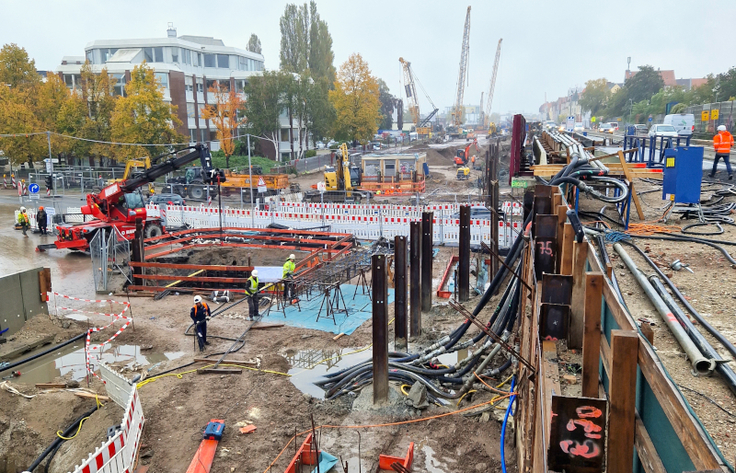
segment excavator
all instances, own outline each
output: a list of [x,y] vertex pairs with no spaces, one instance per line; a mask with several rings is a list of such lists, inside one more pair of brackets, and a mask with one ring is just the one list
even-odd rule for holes
[[[326,166],[324,173],[324,181],[325,189],[322,193],[318,190],[313,190],[305,192],[303,200],[306,202],[350,202],[359,203],[363,200],[372,197],[371,192],[358,190],[362,179],[362,171],[358,166],[351,164],[347,144],[343,143],[340,147],[340,157],[336,161],[336,166]],[[318,189],[318,185],[313,185],[312,189]]]
[[474,145],[477,152],[479,150],[476,138],[474,141],[470,143],[463,150],[462,148],[457,150],[456,155],[454,159],[455,166],[466,166],[470,159],[470,148]]
[[[139,173],[137,169],[141,169],[145,170],[151,168],[151,161],[149,157],[146,157],[141,160],[130,160],[126,162],[126,166],[122,178],[112,179],[107,180],[105,184],[107,186],[111,185],[117,182],[122,182],[129,179],[130,177]],[[148,191],[149,195],[155,195],[155,188],[153,183],[148,183]],[[92,192],[99,192],[102,187],[94,187]]]
[[181,168],[191,162],[199,159],[208,184],[224,181],[225,176],[222,171],[213,168],[209,150],[206,145],[198,144],[177,152],[166,153],[152,160],[155,163],[164,158],[169,158],[159,164],[155,164],[138,175],[120,182],[115,182],[107,186],[97,193],[91,193],[86,196],[87,205],[81,207],[81,213],[95,218],[90,221],[79,224],[57,224],[57,239],[53,244],[38,245],[37,250],[44,251],[48,249],[66,249],[82,251],[89,251],[90,242],[99,230],[116,228],[125,240],[131,240],[135,234],[136,219],[141,218],[144,222],[144,238],[150,238],[161,235],[165,230],[160,219],[147,216],[146,208],[140,188],[173,171]]

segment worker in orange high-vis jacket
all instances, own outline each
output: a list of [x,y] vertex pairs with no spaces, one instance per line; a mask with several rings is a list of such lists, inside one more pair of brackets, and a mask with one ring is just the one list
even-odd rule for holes
[[727,169],[729,181],[733,178],[733,174],[730,162],[730,152],[731,148],[734,144],[734,139],[730,132],[729,133],[724,125],[720,125],[717,129],[719,133],[713,137],[713,144],[715,151],[715,157],[712,170],[709,177],[713,178],[717,170],[718,161],[722,158],[724,161]]
[[194,297],[194,305],[190,311],[190,317],[194,323],[195,334],[199,347],[200,352],[205,350],[205,346],[210,344],[206,341],[207,329],[207,321],[210,320],[211,314],[210,310],[207,304],[203,301],[201,296],[198,295]]

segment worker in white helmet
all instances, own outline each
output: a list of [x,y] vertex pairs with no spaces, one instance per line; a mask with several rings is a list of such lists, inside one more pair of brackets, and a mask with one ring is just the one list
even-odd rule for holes
[[284,294],[283,292],[284,302],[290,302],[293,295],[293,281],[292,281],[296,266],[295,263],[295,255],[291,253],[289,257],[286,261],[283,266],[283,271],[282,276],[284,288]]
[[715,152],[715,158],[713,164],[712,170],[709,176],[711,178],[715,177],[719,160],[723,159],[726,166],[729,180],[733,179],[733,174],[730,161],[730,151],[734,143],[734,138],[724,125],[717,126],[718,133],[713,137],[713,144]]
[[249,299],[249,320],[254,320],[258,315],[258,285],[259,287],[258,271],[255,269],[252,270],[251,275],[246,282],[246,293]]
[[21,206],[20,211],[18,215],[18,223],[20,226],[24,237],[28,237],[27,230],[29,229],[30,221],[25,207]]
[[207,327],[206,322],[210,320],[211,314],[208,305],[203,301],[201,296],[198,295],[194,297],[194,305],[190,311],[190,316],[194,323],[194,327],[200,351],[205,351],[205,345],[210,345],[206,340]]

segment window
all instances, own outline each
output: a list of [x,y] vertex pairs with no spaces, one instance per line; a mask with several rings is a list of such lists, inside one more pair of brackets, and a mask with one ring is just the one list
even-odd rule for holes
[[289,140],[289,129],[286,129],[284,128],[280,130],[281,134],[281,138],[280,141],[283,141],[288,142]]
[[228,55],[222,54],[217,54],[217,67],[220,68],[229,68],[229,59]]
[[114,88],[114,96],[125,96],[125,74],[111,74],[114,79],[116,80]]
[[216,55],[214,54],[204,54],[204,67],[216,67]]
[[208,140],[207,138],[208,134],[208,130],[204,129],[200,129],[200,142],[207,142]]
[[202,93],[203,93],[204,89],[204,79],[202,79],[197,81],[197,92]]
[[185,90],[189,92],[192,92],[193,90],[193,77],[191,76],[186,76],[185,79]]
[[191,65],[192,63],[192,51],[184,48],[181,48],[181,53],[182,61],[184,64]]
[[191,52],[192,61],[192,65],[196,67],[199,67],[202,62],[201,59],[201,54],[200,54],[196,52]]
[[189,130],[190,134],[190,142],[197,142],[197,131],[199,131],[195,129],[191,129]]
[[238,57],[238,70],[247,71],[248,69],[248,65],[247,63],[248,59],[244,57]]
[[285,153],[281,153],[281,161],[287,162],[290,161],[290,153],[288,152],[283,152]]
[[171,49],[170,47],[172,58],[172,62],[177,63],[179,62],[179,48],[177,47],[172,47]]
[[213,88],[217,89],[217,85],[218,81],[216,80],[209,80],[209,78],[206,82],[206,88],[208,92]]
[[159,72],[155,73],[155,76],[158,80],[162,88],[167,89],[169,86],[168,77],[168,73],[157,73]]
[[247,81],[238,79],[239,80],[235,80],[235,85],[237,94],[238,93],[244,93],[245,86]]
[[94,61],[93,50],[88,50],[90,51],[86,51],[86,60],[89,61],[90,64],[94,64]]
[[194,103],[188,102],[187,105],[187,117],[190,118],[195,118],[195,107]]
[[144,59],[148,62],[164,62],[163,55],[163,47],[152,47],[154,48],[148,47],[150,48],[143,48],[144,54]]

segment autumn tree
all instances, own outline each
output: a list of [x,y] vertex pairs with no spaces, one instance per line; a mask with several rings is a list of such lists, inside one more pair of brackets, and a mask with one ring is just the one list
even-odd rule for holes
[[243,108],[244,101],[241,96],[227,86],[216,81],[214,86],[209,88],[209,92],[213,92],[215,99],[215,103],[201,108],[201,118],[212,121],[217,130],[216,134],[217,138],[220,142],[220,146],[226,157],[226,167],[229,167],[229,158],[234,154],[235,148],[235,142],[234,138],[237,133],[237,129],[246,122],[246,118],[238,118],[239,111]]
[[258,54],[262,54],[262,49],[261,42],[259,38],[256,34],[251,34],[246,49],[251,52],[257,53]]
[[333,90],[329,91],[329,98],[336,111],[336,118],[334,126],[334,135],[337,139],[368,141],[376,132],[381,119],[381,103],[379,99],[379,86],[376,78],[372,76],[368,65],[359,54],[355,53],[339,68]]
[[583,92],[579,102],[583,110],[589,111],[594,115],[604,108],[611,94],[608,86],[608,82],[604,77],[599,79],[587,81]]
[[[36,114],[36,110],[32,105],[36,98],[35,93],[35,88],[28,89],[24,88],[14,88],[0,82],[0,130],[5,134],[30,134],[44,131],[43,123]],[[0,148],[9,159],[11,163],[18,165],[24,162],[30,163],[47,155],[46,135],[44,134],[39,136],[24,136],[0,138]]]
[[[189,139],[179,133],[174,128],[182,123],[175,114],[176,107],[164,102],[161,84],[155,77],[153,69],[145,63],[135,67],[131,73],[131,80],[125,85],[125,96],[117,98],[111,120],[111,136],[113,141],[127,143],[158,144],[181,143]],[[147,148],[134,146],[118,146],[115,151],[117,156],[126,159],[135,159],[153,153],[160,153],[164,151],[164,147]]]
[[30,59],[25,49],[13,43],[4,45],[0,51],[0,84],[6,85],[16,89],[34,87],[41,83],[41,79],[35,67],[35,61]]

